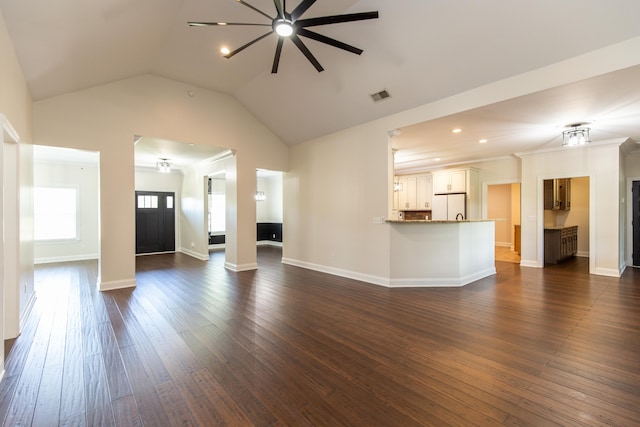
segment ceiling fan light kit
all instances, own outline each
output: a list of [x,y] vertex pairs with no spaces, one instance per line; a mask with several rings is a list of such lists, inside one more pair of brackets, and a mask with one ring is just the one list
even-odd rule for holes
[[271,27],[271,31],[255,39],[232,51],[227,52],[222,56],[229,58],[270,35],[275,32],[278,36],[278,40],[271,72],[277,73],[283,46],[285,39],[291,40],[315,68],[319,72],[325,70],[300,38],[301,36],[344,50],[359,55],[363,52],[363,50],[307,29],[309,27],[365,20],[376,19],[380,16],[378,11],[327,16],[307,19],[299,19],[317,0],[302,0],[289,14],[286,10],[286,0],[274,0],[276,11],[276,17],[271,16],[243,0],[234,0],[238,3],[271,20],[271,24],[249,23],[212,22],[188,22],[188,25],[196,27],[217,26],[260,26]]

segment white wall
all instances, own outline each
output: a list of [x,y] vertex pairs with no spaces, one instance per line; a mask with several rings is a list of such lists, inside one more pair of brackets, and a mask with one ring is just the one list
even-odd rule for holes
[[[34,137],[38,144],[86,149],[100,152],[101,218],[101,255],[100,276],[101,290],[135,285],[134,144],[134,134],[218,147],[227,147],[236,150],[235,158],[238,198],[233,200],[232,210],[238,217],[240,231],[246,229],[249,222],[255,229],[255,208],[251,218],[245,217],[249,205],[255,205],[255,169],[288,170],[288,154],[286,145],[252,116],[232,97],[152,75],[144,75],[34,102]],[[230,237],[240,239],[240,246],[226,256],[234,258],[233,264],[255,264],[255,232],[252,240],[243,231]],[[241,251],[249,244],[254,251]],[[206,246],[206,231],[200,234]]]
[[[32,142],[32,104],[31,97],[15,54],[13,44],[8,34],[3,14],[0,9],[0,123],[1,139],[9,143],[9,139],[4,129],[5,123],[14,130],[20,144],[18,149],[16,158],[20,159],[17,168],[18,179],[10,183],[17,193],[19,200],[8,207],[0,203],[0,208],[18,212],[19,224],[6,224],[6,227],[13,227],[17,232],[20,246],[17,250],[17,262],[12,268],[16,270],[12,272],[15,283],[2,282],[0,289],[0,337],[0,339],[14,338],[19,332],[20,325],[27,316],[35,297],[33,277],[33,249],[32,214],[30,199],[32,160],[31,150],[29,146]],[[0,348],[0,378],[4,372],[4,350]],[[0,165],[3,169],[0,176],[4,176],[4,164],[0,157]],[[0,222],[4,223],[4,211],[0,215]],[[0,277],[4,277],[4,272],[0,270]],[[5,305],[10,312],[5,312]]]
[[34,162],[34,187],[70,187],[77,188],[79,193],[78,215],[79,227],[77,240],[51,243],[47,242],[34,242],[34,256],[36,264],[41,263],[60,262],[77,260],[98,259],[99,255],[99,221],[98,216],[99,194],[99,181],[98,158],[96,154],[96,163],[86,163],[39,161]]
[[284,191],[285,205],[283,231],[285,243],[283,249],[283,262],[378,283],[388,281],[390,264],[390,238],[388,224],[374,224],[373,217],[388,217],[392,180],[389,175],[388,160],[391,154],[386,129],[375,124],[354,128],[310,142],[291,147],[291,167],[284,177]]
[[207,186],[207,174],[198,168],[190,168],[185,174],[182,180],[181,194],[180,225],[180,238],[178,250],[204,260],[208,260],[208,238],[207,213],[208,209]]
[[265,201],[256,201],[256,221],[259,223],[283,223],[283,178],[281,174],[277,176],[259,177],[257,180],[257,191],[265,191]]

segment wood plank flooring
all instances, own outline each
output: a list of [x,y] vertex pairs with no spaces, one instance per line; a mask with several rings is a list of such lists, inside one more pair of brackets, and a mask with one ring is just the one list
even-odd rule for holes
[[494,426],[629,426],[640,425],[640,271],[629,268],[621,279],[587,275],[588,259],[583,258],[543,269],[520,268],[516,263],[497,262],[498,274],[458,289],[389,289],[281,264],[281,250],[262,246],[258,254],[259,271],[235,273],[223,269],[224,253],[214,252],[208,263],[178,253],[137,258],[137,288],[99,293],[95,291],[96,262],[79,262],[38,266],[36,273],[38,300],[22,334],[15,340],[6,361],[6,374],[0,385],[0,418],[4,425],[65,426],[220,426],[429,426]]

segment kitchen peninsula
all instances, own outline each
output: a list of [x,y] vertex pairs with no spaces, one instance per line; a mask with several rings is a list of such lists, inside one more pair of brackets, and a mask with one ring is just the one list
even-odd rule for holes
[[459,287],[496,273],[495,264],[495,225],[493,220],[466,220],[456,221],[442,220],[438,221],[420,220],[388,220],[390,227],[391,264],[390,279],[390,287]]

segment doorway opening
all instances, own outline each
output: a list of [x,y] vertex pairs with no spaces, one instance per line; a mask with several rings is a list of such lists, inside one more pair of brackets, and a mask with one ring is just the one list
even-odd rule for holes
[[99,259],[99,205],[100,201],[99,174],[99,153],[88,151],[57,147],[33,146],[33,178],[34,240],[34,263],[36,264]]
[[171,192],[156,192],[136,191],[136,254],[142,254],[170,252],[175,252],[175,193]]
[[208,245],[209,251],[224,248],[226,240],[226,200],[225,173],[223,171],[212,175],[207,178],[207,215]]
[[543,180],[544,229],[543,258],[545,266],[559,265],[576,257],[589,257],[590,249],[590,179],[587,175],[583,177],[564,177]]
[[256,172],[256,238],[258,246],[264,245],[282,247],[283,239],[283,173],[279,171],[274,171],[259,169]]
[[520,183],[507,183],[503,184],[487,185],[487,218],[495,220],[495,260],[499,261],[515,263],[520,263],[521,258],[520,253],[521,242],[520,237],[520,205],[521,201],[520,192]]
[[635,267],[640,267],[640,181],[633,181],[632,184],[632,265]]

